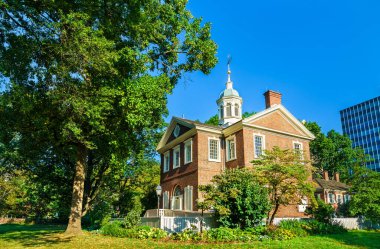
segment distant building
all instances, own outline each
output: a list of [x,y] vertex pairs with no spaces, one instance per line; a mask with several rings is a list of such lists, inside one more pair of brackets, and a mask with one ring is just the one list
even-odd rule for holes
[[[214,176],[221,173],[226,169],[252,166],[251,161],[258,159],[265,149],[270,149],[277,145],[283,149],[291,149],[302,151],[306,160],[310,160],[309,142],[315,138],[311,132],[282,105],[281,94],[270,90],[264,94],[265,98],[266,109],[246,118],[242,119],[242,99],[234,88],[230,76],[230,70],[228,70],[228,78],[225,89],[221,93],[216,101],[218,106],[219,126],[209,125],[177,117],[173,117],[166,131],[158,145],[157,150],[161,156],[161,184],[163,193],[160,203],[161,208],[175,211],[188,212],[197,211],[196,200],[202,197],[198,190],[199,185],[209,184]],[[305,202],[280,207],[278,217],[303,217],[306,200]]]
[[365,153],[372,157],[373,161],[367,163],[367,167],[380,173],[380,96],[361,103],[342,110],[340,112],[343,133],[349,136],[353,143],[353,147],[360,147],[364,149]]
[[346,203],[350,200],[349,190],[349,186],[344,183],[340,182],[339,173],[335,173],[333,178],[330,178],[327,171],[323,171],[323,179],[314,179],[316,186],[315,194],[316,198],[323,200],[326,203],[333,205],[334,208],[337,209],[339,205]]

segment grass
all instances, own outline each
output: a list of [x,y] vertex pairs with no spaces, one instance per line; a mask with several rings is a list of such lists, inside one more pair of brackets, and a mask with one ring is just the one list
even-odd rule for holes
[[358,231],[351,231],[345,234],[322,236],[312,236],[284,241],[272,241],[232,244],[193,244],[168,241],[143,240],[123,238],[117,238],[86,232],[82,235],[78,237],[68,237],[63,234],[64,227],[53,225],[25,225],[8,224],[4,225],[0,225],[0,249],[10,248],[14,249],[21,248],[82,248],[87,249],[110,248],[137,248],[141,249],[146,248],[215,248],[308,248],[312,249],[325,248],[333,249],[348,248],[367,248],[369,249],[380,248],[380,232]]

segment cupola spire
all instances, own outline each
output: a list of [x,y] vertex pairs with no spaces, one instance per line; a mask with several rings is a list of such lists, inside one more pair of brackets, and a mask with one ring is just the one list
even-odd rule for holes
[[227,64],[228,71],[227,69],[227,74],[228,78],[226,84],[226,89],[232,89],[233,87],[233,82],[231,80],[231,73],[230,66],[232,59],[232,58],[229,54]]

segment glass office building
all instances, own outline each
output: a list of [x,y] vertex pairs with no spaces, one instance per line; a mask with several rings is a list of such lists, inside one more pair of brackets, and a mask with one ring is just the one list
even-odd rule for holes
[[340,111],[341,121],[342,125],[343,133],[349,136],[353,143],[353,147],[360,147],[364,149],[365,153],[372,157],[373,161],[367,163],[367,167],[373,170],[380,172],[380,96],[350,107]]

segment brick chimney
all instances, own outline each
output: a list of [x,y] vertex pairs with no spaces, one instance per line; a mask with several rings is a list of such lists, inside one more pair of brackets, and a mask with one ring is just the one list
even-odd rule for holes
[[329,180],[329,176],[328,171],[323,171],[323,179],[327,181]]
[[264,93],[265,99],[266,108],[269,108],[275,105],[281,104],[281,99],[282,95],[281,93],[270,90],[269,90]]
[[335,181],[340,182],[340,177],[339,172],[335,172],[334,177]]

